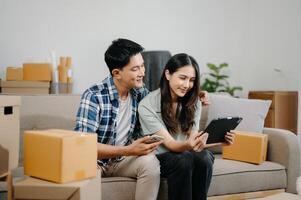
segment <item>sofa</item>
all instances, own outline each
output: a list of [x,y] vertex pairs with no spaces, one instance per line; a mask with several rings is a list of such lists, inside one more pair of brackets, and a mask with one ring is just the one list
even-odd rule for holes
[[[260,165],[251,164],[243,162],[222,159],[220,151],[216,151],[212,182],[208,193],[209,199],[240,199],[260,197],[279,192],[283,192],[296,193],[296,180],[300,173],[300,151],[297,136],[292,132],[285,130],[269,128],[263,128],[263,134],[268,134],[268,146],[267,161]],[[57,128],[64,129],[73,129],[75,124],[75,118],[80,99],[80,95],[25,95],[21,97],[20,124],[20,156],[19,163],[22,167],[23,160],[22,143],[24,130]],[[102,178],[102,200],[130,200],[134,199],[136,180],[131,178],[123,177],[112,177],[108,178]],[[158,196],[158,200],[168,200],[166,180],[162,179]],[[22,176],[22,168],[14,171],[14,177]],[[201,118],[206,118],[204,112]]]

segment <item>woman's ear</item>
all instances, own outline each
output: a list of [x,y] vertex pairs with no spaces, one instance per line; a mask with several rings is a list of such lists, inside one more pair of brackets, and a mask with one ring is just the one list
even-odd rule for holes
[[117,79],[120,79],[121,75],[120,74],[120,69],[113,69],[112,72],[112,76]]
[[170,80],[170,75],[169,70],[165,70],[165,76],[168,81]]

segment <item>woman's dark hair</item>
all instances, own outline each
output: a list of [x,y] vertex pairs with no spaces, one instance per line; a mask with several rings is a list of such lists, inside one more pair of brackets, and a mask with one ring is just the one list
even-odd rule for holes
[[[194,124],[194,119],[196,108],[196,104],[199,99],[198,94],[199,96],[200,80],[199,67],[195,59],[187,54],[181,53],[182,54],[177,54],[171,57],[167,63],[163,71],[160,82],[161,96],[161,114],[164,122],[169,132],[173,134],[180,130],[184,133],[188,134]],[[169,82],[166,78],[165,71],[168,70],[170,74],[172,74],[182,67],[186,66],[191,65],[195,70],[196,75],[193,87],[182,97],[178,97],[178,104],[175,117],[173,116],[172,107],[172,100]]]
[[105,61],[111,73],[113,69],[121,69],[126,65],[129,63],[131,57],[143,51],[144,50],[142,46],[130,40],[119,38],[121,39],[114,40],[110,46],[108,48],[105,53]]

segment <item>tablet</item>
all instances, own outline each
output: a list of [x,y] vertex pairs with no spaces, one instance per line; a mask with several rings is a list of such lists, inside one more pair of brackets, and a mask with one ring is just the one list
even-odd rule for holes
[[235,129],[241,121],[243,119],[240,117],[223,117],[225,118],[220,118],[212,120],[209,124],[204,131],[205,132],[209,133],[208,134],[207,144],[216,143],[225,142],[225,137],[226,133],[230,131]]

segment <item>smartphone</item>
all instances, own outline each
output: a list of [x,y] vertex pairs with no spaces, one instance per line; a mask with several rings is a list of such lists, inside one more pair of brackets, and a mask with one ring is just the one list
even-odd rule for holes
[[149,139],[144,142],[147,144],[149,144],[163,140],[165,139],[161,136],[153,134],[152,136],[151,134]]

